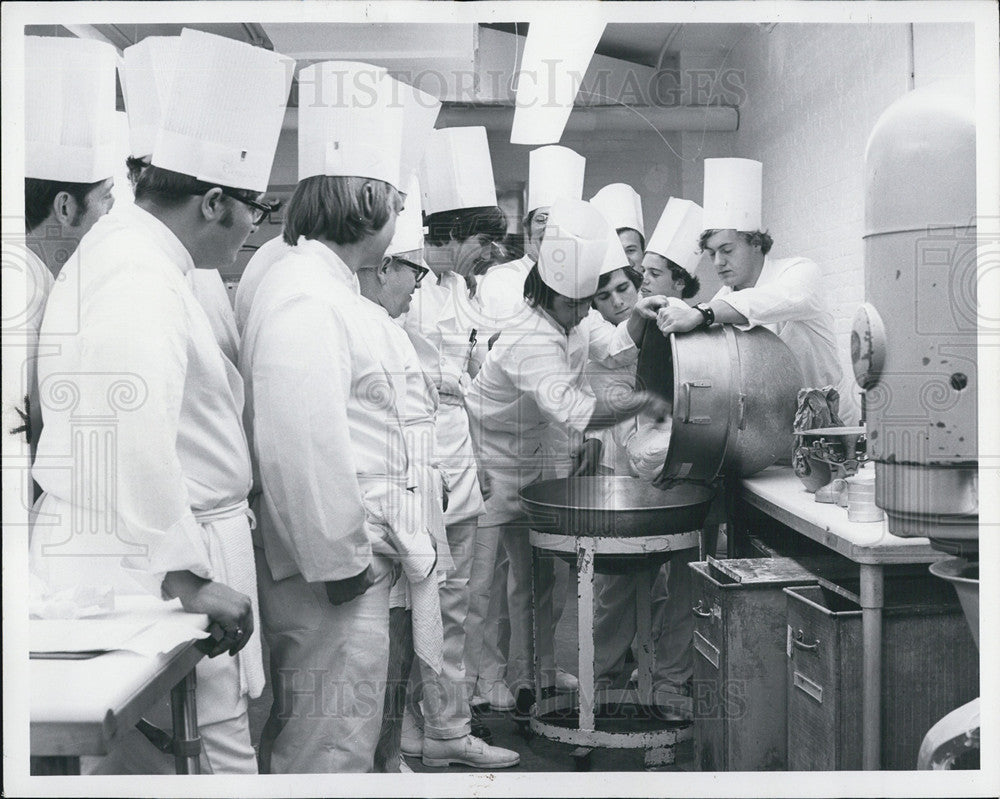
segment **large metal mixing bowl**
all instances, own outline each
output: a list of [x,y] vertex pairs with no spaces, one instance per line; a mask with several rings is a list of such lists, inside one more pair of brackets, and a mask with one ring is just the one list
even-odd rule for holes
[[520,491],[521,504],[535,530],[568,536],[629,537],[674,535],[700,529],[707,515],[714,491],[704,484],[680,482],[665,490],[637,478],[612,476],[598,476],[547,480],[527,486]]

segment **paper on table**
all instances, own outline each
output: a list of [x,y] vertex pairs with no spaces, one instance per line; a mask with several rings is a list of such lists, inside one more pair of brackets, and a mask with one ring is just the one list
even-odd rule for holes
[[29,624],[29,648],[31,653],[80,652],[126,650],[149,656],[167,652],[188,641],[208,637],[206,615],[185,613],[177,600],[166,602],[150,597],[119,597],[119,610],[96,617],[80,619],[32,619]]

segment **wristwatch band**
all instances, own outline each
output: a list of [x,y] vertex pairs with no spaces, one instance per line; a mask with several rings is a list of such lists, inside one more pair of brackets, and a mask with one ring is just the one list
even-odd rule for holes
[[715,314],[712,308],[706,303],[700,303],[694,307],[702,314],[702,323],[698,326],[706,328],[711,326],[715,321]]

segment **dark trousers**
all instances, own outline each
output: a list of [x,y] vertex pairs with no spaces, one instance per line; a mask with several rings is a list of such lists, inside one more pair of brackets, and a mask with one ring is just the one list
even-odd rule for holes
[[414,657],[411,612],[403,608],[391,608],[389,624],[389,660],[382,723],[374,758],[374,769],[375,773],[397,772],[401,749],[401,735],[408,680]]

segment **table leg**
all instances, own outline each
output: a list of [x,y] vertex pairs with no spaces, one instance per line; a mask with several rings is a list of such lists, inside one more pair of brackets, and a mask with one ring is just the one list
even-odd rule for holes
[[651,635],[651,584],[650,573],[647,568],[639,568],[635,574],[635,582],[636,600],[635,605],[638,648],[637,656],[638,664],[638,688],[641,701],[652,706],[652,685],[653,657]]
[[862,608],[863,672],[862,698],[863,702],[862,757],[862,767],[866,770],[876,770],[880,769],[882,669],[882,611],[884,603],[884,580],[883,569],[880,565],[860,564],[860,600]]
[[591,538],[579,538],[577,546],[578,645],[579,691],[579,730],[593,731],[595,727],[595,712],[594,637],[593,633],[594,615],[593,610],[595,541]]
[[177,685],[172,688],[170,698],[173,727],[175,767],[177,774],[199,774],[201,742],[198,733],[198,727],[196,703],[196,674],[193,668]]

